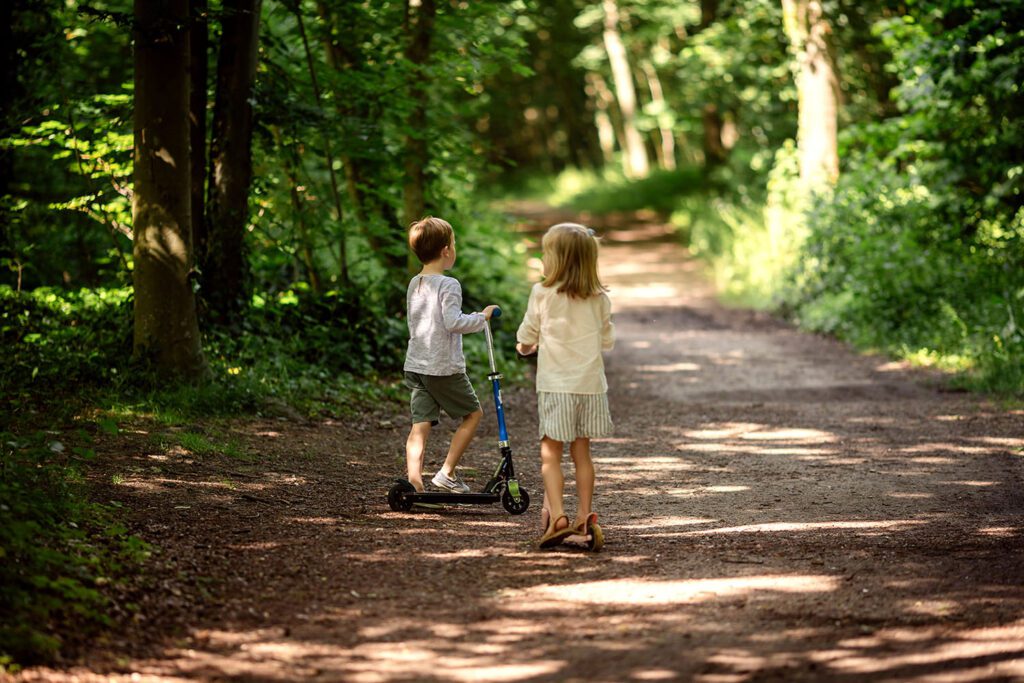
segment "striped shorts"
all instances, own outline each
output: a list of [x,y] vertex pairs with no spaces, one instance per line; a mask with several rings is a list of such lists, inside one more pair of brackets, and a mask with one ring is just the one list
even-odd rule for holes
[[538,392],[539,434],[540,438],[548,437],[557,441],[570,442],[578,438],[597,438],[611,436],[613,429],[609,408],[607,394],[578,394],[551,392]]

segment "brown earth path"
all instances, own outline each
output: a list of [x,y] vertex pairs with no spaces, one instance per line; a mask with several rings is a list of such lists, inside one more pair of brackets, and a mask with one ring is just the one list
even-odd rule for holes
[[[401,470],[405,415],[387,407],[361,420],[305,422],[278,418],[189,427],[237,439],[244,457],[202,456],[161,444],[144,425],[100,444],[106,468],[93,475],[104,494],[127,505],[138,533],[159,546],[149,586],[130,595],[142,608],[115,637],[90,645],[64,667],[28,669],[23,680],[88,680],[591,681],[1024,681],[1024,411],[1003,408],[984,398],[945,391],[934,378],[873,357],[859,356],[835,341],[801,333],[765,315],[718,306],[696,265],[656,221],[630,216],[593,221],[606,240],[602,266],[614,298],[618,344],[606,359],[616,435],[593,445],[599,475],[597,503],[608,541],[597,555],[575,547],[535,551],[540,493],[535,407],[529,390],[506,390],[509,425],[522,479],[535,495],[529,514],[510,518],[498,505],[403,515],[387,508],[383,491]],[[490,413],[466,460],[465,478],[480,486],[493,465],[495,432]],[[557,218],[545,209],[518,206],[527,223],[546,225]],[[436,438],[430,455],[436,468],[442,447]]]

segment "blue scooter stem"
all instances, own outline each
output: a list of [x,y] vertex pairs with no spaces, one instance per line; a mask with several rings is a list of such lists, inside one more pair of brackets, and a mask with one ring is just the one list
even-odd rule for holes
[[[492,382],[492,387],[499,430],[499,441],[501,445],[505,445],[509,442],[501,395],[500,382],[501,375],[497,372],[493,349],[493,339],[489,320],[485,322],[485,335],[487,343],[489,361],[491,372],[489,376]],[[492,317],[501,317],[501,309],[496,307],[492,313]]]

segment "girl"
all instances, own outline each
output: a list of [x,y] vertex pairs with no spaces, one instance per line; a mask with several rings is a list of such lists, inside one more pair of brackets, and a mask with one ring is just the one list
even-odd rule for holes
[[[594,533],[597,516],[591,510],[595,476],[590,449],[590,438],[609,436],[612,431],[602,353],[614,346],[614,327],[611,320],[611,304],[597,271],[598,241],[592,230],[579,224],[563,223],[549,228],[542,241],[544,280],[533,287],[524,319],[517,333],[517,350],[524,355],[539,351],[536,380],[545,500],[542,510],[543,535],[538,542],[540,548],[554,547],[571,535],[591,535],[594,549],[600,545],[601,532]],[[564,509],[561,461],[564,442],[568,442],[575,469],[578,501],[575,520],[571,525]]]

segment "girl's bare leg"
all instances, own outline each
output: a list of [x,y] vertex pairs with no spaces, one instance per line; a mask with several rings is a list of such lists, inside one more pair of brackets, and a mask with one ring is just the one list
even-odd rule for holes
[[460,425],[453,436],[442,470],[447,476],[453,477],[455,469],[472,440],[483,415],[482,410],[478,410],[464,417]]
[[422,472],[425,446],[432,427],[430,422],[413,423],[406,444],[407,470],[407,478],[417,491],[424,491],[424,486],[422,479]]
[[595,482],[595,472],[591,456],[590,439],[585,437],[574,440],[570,445],[570,454],[574,462],[578,505],[574,527],[582,524],[592,511],[592,505]]
[[557,524],[558,519],[565,514],[564,510],[563,495],[564,479],[561,467],[561,462],[563,451],[563,442],[544,437],[541,442],[541,467],[544,484],[545,499],[544,504],[549,513],[550,523]]

